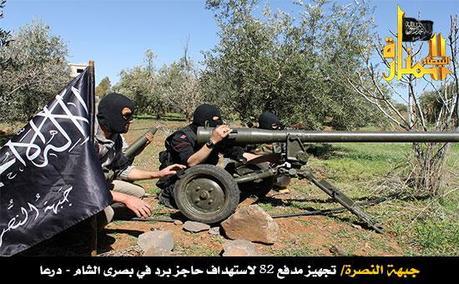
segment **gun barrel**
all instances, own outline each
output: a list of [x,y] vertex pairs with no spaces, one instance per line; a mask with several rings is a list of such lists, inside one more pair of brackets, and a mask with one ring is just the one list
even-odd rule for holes
[[157,128],[151,128],[141,136],[129,146],[126,150],[124,154],[128,159],[132,159],[138,155],[145,146],[147,142],[147,138],[144,136],[148,133],[150,133],[153,135],[157,132]]
[[[333,132],[307,131],[301,130],[270,130],[247,128],[233,128],[227,139],[233,143],[241,145],[248,144],[256,144],[280,142],[285,142],[288,137],[295,137],[306,143],[343,143],[347,142],[388,143],[441,142],[439,143],[454,142],[459,142],[459,132],[339,132],[341,131]],[[197,143],[202,144],[208,141],[211,135],[213,128],[209,128],[199,127],[197,133]]]

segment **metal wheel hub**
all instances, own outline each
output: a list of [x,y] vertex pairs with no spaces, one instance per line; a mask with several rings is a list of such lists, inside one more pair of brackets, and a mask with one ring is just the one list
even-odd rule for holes
[[224,204],[225,200],[225,192],[218,183],[213,180],[206,178],[198,178],[189,182],[186,187],[186,196],[189,203],[193,207],[201,211],[208,212],[216,211],[222,208]]

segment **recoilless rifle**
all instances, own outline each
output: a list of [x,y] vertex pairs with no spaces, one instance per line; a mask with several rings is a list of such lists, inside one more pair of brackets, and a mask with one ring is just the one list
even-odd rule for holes
[[[229,164],[224,168],[212,165],[198,165],[187,169],[178,175],[178,180],[175,185],[174,192],[175,201],[181,213],[192,220],[210,224],[219,222],[229,217],[235,210],[246,191],[252,191],[258,189],[265,195],[270,190],[277,176],[284,175],[295,178],[306,179],[323,191],[349,211],[355,215],[369,227],[380,233],[384,230],[348,196],[327,181],[316,178],[309,170],[305,169],[308,156],[304,143],[341,143],[345,142],[360,143],[413,143],[417,142],[436,143],[459,142],[459,132],[446,133],[442,132],[326,132],[295,130],[269,130],[249,128],[235,128],[224,141],[225,145],[240,145],[272,143],[279,143],[282,147],[274,147],[275,160],[269,163],[263,162],[263,156],[247,163],[234,162]],[[213,128],[199,127],[197,133],[197,144],[203,144],[210,139]]]

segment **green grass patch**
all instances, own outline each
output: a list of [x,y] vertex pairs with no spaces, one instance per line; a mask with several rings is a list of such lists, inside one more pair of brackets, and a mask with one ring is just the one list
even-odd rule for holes
[[330,158],[325,160],[320,160],[319,164],[323,165],[333,180],[346,181],[366,181],[372,178],[383,176],[392,170],[398,165],[403,163],[410,149],[410,144],[386,144],[364,143],[346,143],[335,146],[334,151]]
[[314,255],[318,255],[317,251],[313,249],[312,249],[306,245],[301,245],[303,246],[297,246],[288,248],[284,250],[282,250],[282,252],[277,251],[273,251],[273,255],[282,256],[306,256],[310,255],[310,256]]
[[174,249],[174,252],[179,255],[190,256],[219,256],[220,251],[213,249],[201,244],[192,244],[192,245],[185,247],[179,246]]
[[455,256],[459,255],[459,222],[451,222],[451,220],[438,220],[428,219],[417,223],[415,227],[416,236],[415,241],[422,249],[422,255],[448,255]]
[[[167,113],[161,116],[161,120],[170,121],[186,121],[186,118],[183,114],[179,113]],[[135,119],[150,120],[155,120],[157,116],[153,116],[148,114],[137,114],[136,116],[135,114]]]

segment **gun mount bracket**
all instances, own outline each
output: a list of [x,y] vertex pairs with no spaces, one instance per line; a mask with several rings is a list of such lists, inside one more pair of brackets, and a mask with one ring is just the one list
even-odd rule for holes
[[286,155],[286,160],[287,160],[293,164],[294,166],[298,168],[307,163],[307,158],[305,162],[304,157],[304,153],[305,155],[306,151],[301,140],[298,136],[288,135],[287,134],[286,145],[287,152]]

